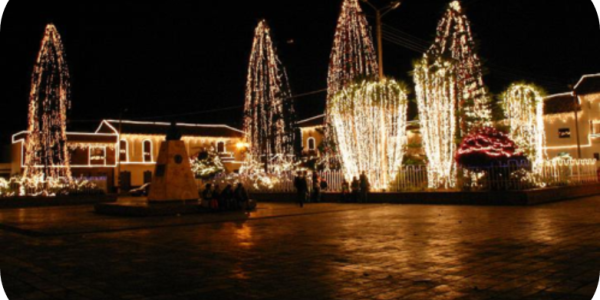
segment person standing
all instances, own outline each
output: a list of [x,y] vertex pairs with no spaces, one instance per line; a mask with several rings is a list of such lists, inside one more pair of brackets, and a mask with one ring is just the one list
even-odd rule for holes
[[352,197],[352,201],[353,203],[357,203],[359,202],[360,194],[360,183],[357,177],[354,177],[352,183],[351,182]]
[[321,195],[320,178],[317,176],[313,176],[312,187],[312,202],[315,203],[320,203],[321,199]]
[[213,192],[211,184],[206,184],[204,191],[202,193],[203,205],[205,202],[207,207],[212,209]]
[[213,196],[213,200],[216,204],[216,209],[220,209],[220,210],[224,209],[224,205],[222,201],[221,192],[219,185],[215,185],[214,187]]
[[224,203],[224,208],[228,210],[231,210],[235,208],[233,193],[233,188],[231,184],[229,184],[224,190],[221,194],[221,198],[223,203]]
[[297,175],[294,180],[294,185],[296,189],[297,193],[297,199],[296,199],[300,207],[304,207],[305,193],[303,189],[303,177],[301,172],[298,172]]
[[342,195],[341,202],[343,203],[347,203],[349,202],[350,192],[350,186],[347,180],[345,179],[343,179],[341,191]]
[[328,183],[326,179],[325,178],[321,178],[320,183],[321,192],[323,192],[327,191],[329,186],[328,187]]
[[234,192],[234,197],[237,203],[238,207],[247,210],[249,210],[250,206],[250,199],[249,195],[247,191],[244,187],[242,183],[238,183],[238,184],[235,191]]
[[370,185],[368,177],[367,177],[365,172],[363,171],[360,177],[360,182],[361,198],[361,202],[363,203],[367,203],[368,201],[368,196],[370,192]]
[[306,203],[309,199],[310,201],[310,189],[308,173],[309,172],[305,171],[304,170],[301,182],[302,196],[302,203],[301,207],[304,207],[304,203]]

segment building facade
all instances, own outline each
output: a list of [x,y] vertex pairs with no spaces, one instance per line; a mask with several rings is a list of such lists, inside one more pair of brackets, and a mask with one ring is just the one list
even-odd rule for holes
[[545,117],[546,137],[547,145],[546,150],[549,158],[566,157],[600,160],[600,74],[596,75],[587,75],[583,77],[575,87],[573,92],[566,93],[549,96],[545,100]]
[[[151,182],[155,167],[160,145],[165,139],[171,124],[169,123],[103,120],[95,132],[91,133],[81,133],[69,132],[66,136],[70,154],[70,163],[73,176],[98,177],[106,177],[108,186],[114,190],[120,185],[125,189],[139,186]],[[242,131],[225,125],[213,125],[176,123],[182,135],[182,139],[185,143],[190,157],[197,157],[201,152],[212,151],[217,152],[224,166],[228,172],[237,172],[241,166],[245,150],[241,146],[244,136]],[[22,174],[25,164],[25,142],[29,132],[21,132],[13,135],[11,155],[12,159],[11,168],[12,174]]]

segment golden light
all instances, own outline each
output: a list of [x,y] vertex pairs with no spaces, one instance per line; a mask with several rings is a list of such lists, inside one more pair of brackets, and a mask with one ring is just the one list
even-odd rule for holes
[[507,125],[510,127],[510,137],[524,152],[532,164],[534,173],[539,173],[546,156],[545,152],[546,140],[544,118],[544,101],[541,90],[533,85],[519,84],[512,84],[503,96],[503,103]]
[[428,173],[429,187],[433,189],[442,188],[455,188],[457,183],[457,166],[455,159],[457,148],[456,138],[457,134],[457,117],[456,106],[459,100],[457,85],[456,69],[452,63],[443,61],[439,59],[430,65],[426,56],[422,62],[416,65],[414,75],[423,143],[428,160]]
[[246,90],[244,128],[246,139],[250,146],[247,160],[253,160],[246,165],[247,169],[256,162],[266,163],[275,157],[288,158],[293,155],[294,123],[293,118],[294,114],[293,101],[286,73],[280,61],[275,47],[271,38],[271,30],[266,21],[262,20],[258,25],[256,29],[248,70]]
[[240,142],[236,144],[236,148],[241,151],[241,150],[245,150],[249,148],[250,148],[250,144],[248,143]]
[[407,117],[408,99],[406,89],[393,80],[385,79],[381,81],[373,81],[365,80],[359,83],[351,85],[343,90],[331,100],[328,108],[337,139],[339,150],[341,155],[346,179],[351,180],[355,177],[359,177],[362,172],[366,173],[373,189],[378,191],[387,190],[391,181],[395,179],[401,167],[407,141]]
[[46,28],[45,33],[33,72],[30,96],[28,134],[26,145],[26,158],[24,176],[33,178],[42,175],[56,179],[60,177],[64,177],[71,181],[70,158],[67,143],[66,120],[70,102],[70,76],[60,35],[54,25],[50,24]]

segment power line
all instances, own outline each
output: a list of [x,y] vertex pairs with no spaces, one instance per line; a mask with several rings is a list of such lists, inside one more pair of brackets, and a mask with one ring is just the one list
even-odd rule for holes
[[[386,28],[384,35],[385,40],[391,43],[419,53],[425,53],[429,47],[423,45],[424,41],[405,32],[388,25],[384,25]],[[512,69],[491,63],[488,63],[490,69],[499,74],[494,75],[506,79],[514,79],[516,77],[536,81],[548,86],[556,88],[563,88],[567,85],[549,78],[543,79],[537,75],[533,75],[520,70]],[[514,77],[512,78],[508,78],[507,75]]]
[[[177,117],[182,117],[200,115],[221,112],[239,110],[244,108],[244,105],[237,105],[239,106],[234,106],[218,109],[205,110],[185,113],[178,114],[164,115],[147,117],[139,118],[135,118],[138,120],[144,120],[165,119]],[[301,98],[326,92],[327,92],[327,89],[323,89],[304,93],[295,95],[290,98],[295,100]],[[69,122],[73,123],[87,123],[96,122],[99,120],[75,120]]]
[[406,48],[422,54],[426,51],[426,48],[410,43],[393,35],[389,34],[386,32],[384,32],[384,39],[387,41],[392,43]]

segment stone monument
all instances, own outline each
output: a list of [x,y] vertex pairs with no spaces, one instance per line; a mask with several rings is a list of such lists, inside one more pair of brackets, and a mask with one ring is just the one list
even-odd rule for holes
[[166,141],[161,144],[155,172],[149,194],[148,199],[149,204],[174,203],[197,203],[199,198],[197,186],[191,169],[191,165],[185,144],[181,139],[181,135],[175,123],[172,123],[168,133]]

